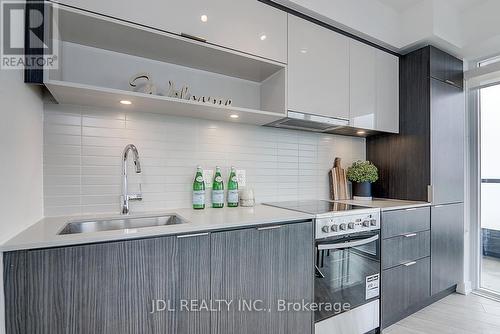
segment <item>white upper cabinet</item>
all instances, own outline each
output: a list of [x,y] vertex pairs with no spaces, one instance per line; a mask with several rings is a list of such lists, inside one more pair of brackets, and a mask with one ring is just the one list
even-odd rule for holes
[[351,39],[350,44],[350,125],[359,128],[395,133],[399,132],[399,58],[375,48],[357,41]]
[[350,125],[357,128],[372,129],[376,129],[376,73],[375,62],[376,54],[375,49],[367,45],[351,39],[350,44]]
[[286,52],[287,20],[286,13],[255,0],[209,0],[184,0],[180,1],[164,0],[148,0],[144,1],[116,0],[59,0],[60,3],[140,24],[154,28],[178,34],[186,34],[203,39],[210,43],[284,63],[287,63]]
[[288,15],[288,109],[295,111],[325,116],[349,119],[349,38],[315,24],[292,15]]
[[386,132],[399,133],[399,57],[387,53],[380,50],[376,50],[376,108],[377,112],[376,125],[377,130]]

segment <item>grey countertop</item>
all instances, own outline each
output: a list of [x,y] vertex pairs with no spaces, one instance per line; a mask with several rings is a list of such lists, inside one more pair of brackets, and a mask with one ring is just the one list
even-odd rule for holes
[[0,251],[9,251],[63,246],[130,239],[170,235],[188,234],[206,231],[228,229],[306,220],[310,220],[314,217],[308,214],[261,205],[249,208],[242,207],[215,209],[209,208],[202,210],[180,209],[157,212],[137,213],[128,217],[136,217],[156,215],[176,214],[187,222],[182,224],[163,226],[147,227],[130,230],[117,230],[75,234],[59,235],[58,233],[68,221],[73,221],[124,217],[117,214],[105,214],[81,216],[70,216],[48,217],[41,220],[0,246]]
[[400,210],[410,208],[431,206],[431,203],[418,201],[412,201],[389,199],[375,198],[372,200],[341,200],[337,202],[355,205],[364,206],[375,208],[379,208],[384,211]]
[[[10,251],[28,249],[44,248],[112,241],[170,235],[197,233],[206,231],[239,228],[261,225],[307,220],[315,217],[309,214],[262,205],[257,205],[251,208],[228,208],[216,209],[208,208],[204,210],[182,209],[134,214],[128,217],[136,217],[157,215],[176,214],[188,223],[175,225],[147,227],[130,230],[117,230],[75,234],[59,235],[58,233],[65,225],[69,221],[115,218],[124,217],[117,214],[106,214],[79,216],[46,217],[20,233],[2,245],[0,245],[0,251]],[[383,211],[429,206],[430,203],[423,202],[382,199],[374,199],[370,201],[348,200],[338,202],[377,208]]]

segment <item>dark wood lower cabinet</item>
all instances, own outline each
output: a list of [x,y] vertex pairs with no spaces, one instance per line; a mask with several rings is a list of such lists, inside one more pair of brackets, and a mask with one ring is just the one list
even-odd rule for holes
[[418,259],[430,256],[430,231],[422,231],[424,232],[411,233],[383,240],[382,255],[381,254],[382,264],[382,269],[386,269]]
[[432,276],[431,285],[431,291],[433,295],[454,286],[462,281],[464,254],[464,208],[462,202],[457,204],[451,204],[435,206],[431,207],[431,222],[432,226],[431,231],[431,272]]
[[179,308],[181,299],[210,299],[210,283],[209,235],[184,238],[168,237],[39,250],[5,253],[5,291],[10,291],[6,298],[6,309],[18,312],[7,316],[7,334],[20,333],[40,334],[101,333],[209,333],[209,312],[199,312],[165,311],[152,313],[152,304],[172,309]]
[[402,265],[386,270],[382,270],[382,327],[384,328],[396,322],[406,316],[414,307],[427,300],[430,296],[430,258],[426,257],[409,263],[409,265]]
[[[313,332],[312,312],[277,312],[277,300],[296,301],[313,299],[313,224],[309,222],[262,229],[252,228],[235,231],[196,235],[163,237],[47,249],[10,252],[4,254],[4,285],[6,308],[6,334],[12,334],[200,334],[265,333],[304,334]],[[232,306],[245,305],[241,310],[227,310],[219,300],[231,302]],[[249,305],[259,308],[270,307],[269,311],[256,312],[248,309]]]
[[294,302],[313,301],[313,226],[309,222],[261,229],[250,229],[216,233],[212,234],[212,300],[225,300],[232,301],[230,308],[222,312],[212,312],[211,333],[280,334],[303,334],[312,333],[313,323],[313,313],[305,311],[279,311],[279,301]]

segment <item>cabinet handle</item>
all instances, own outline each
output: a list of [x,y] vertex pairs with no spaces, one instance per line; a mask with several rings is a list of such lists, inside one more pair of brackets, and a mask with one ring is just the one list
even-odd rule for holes
[[263,227],[257,228],[258,231],[262,231],[269,230],[278,229],[284,226],[280,225],[276,225],[278,226],[273,226]]
[[402,235],[406,238],[409,238],[414,237],[418,234],[416,233],[412,233],[410,234]]
[[454,82],[451,80],[448,79],[444,81],[449,84],[456,85],[455,82]]
[[209,234],[207,233],[196,233],[198,234],[193,234],[181,235],[177,236],[178,239],[194,237],[202,236],[206,236]]
[[410,262],[402,264],[405,266],[408,267],[412,266],[416,264],[416,261],[412,261]]
[[186,38],[201,42],[204,42],[204,44],[207,40],[203,38],[188,34],[184,33],[181,33],[181,36]]

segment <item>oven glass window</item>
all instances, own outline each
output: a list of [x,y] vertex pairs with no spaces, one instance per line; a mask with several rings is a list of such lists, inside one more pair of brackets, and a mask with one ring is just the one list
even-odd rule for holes
[[321,241],[317,243],[317,257],[316,261],[317,269],[315,280],[315,302],[319,305],[321,303],[334,305],[333,309],[321,306],[315,313],[315,321],[319,321],[349,310],[379,298],[380,282],[380,248],[379,231],[360,233]]

